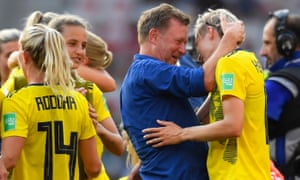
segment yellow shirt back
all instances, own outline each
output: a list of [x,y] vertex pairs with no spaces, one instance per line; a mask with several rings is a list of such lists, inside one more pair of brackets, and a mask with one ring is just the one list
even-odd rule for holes
[[90,138],[96,135],[96,133],[89,115],[87,101],[81,94],[76,91],[69,92],[64,100],[61,94],[59,95],[54,94],[48,86],[40,85],[31,85],[24,88],[11,96],[4,99],[3,104],[3,114],[1,122],[1,134],[3,138],[14,136],[24,137],[26,140],[19,159],[13,171],[12,179],[30,180],[35,179],[78,179],[78,141]]

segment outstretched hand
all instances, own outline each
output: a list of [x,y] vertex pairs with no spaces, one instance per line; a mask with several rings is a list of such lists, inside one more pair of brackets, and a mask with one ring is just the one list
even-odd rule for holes
[[147,144],[150,145],[151,145],[154,147],[159,147],[167,145],[176,144],[182,142],[181,136],[183,129],[177,125],[173,122],[167,121],[157,120],[157,123],[162,126],[161,127],[153,128],[148,128],[143,130],[143,133],[145,133],[144,138],[145,139]]
[[236,42],[238,46],[239,45],[245,40],[246,33],[245,32],[245,27],[243,21],[231,22],[227,22],[227,21],[224,14],[221,14],[220,17],[220,22],[223,33],[224,31],[224,36],[225,34],[230,37],[227,38],[231,39],[231,42]]

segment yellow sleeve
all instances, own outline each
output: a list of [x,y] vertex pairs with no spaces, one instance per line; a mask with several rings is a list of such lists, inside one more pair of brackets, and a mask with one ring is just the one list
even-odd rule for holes
[[28,117],[26,116],[27,108],[25,107],[30,107],[24,101],[20,101],[20,98],[13,98],[15,99],[9,98],[4,98],[3,103],[3,107],[1,117],[1,136],[2,138],[12,136],[17,136],[26,138],[28,134],[28,122],[27,122],[25,117]]
[[102,91],[97,87],[95,83],[93,83],[93,102],[92,104],[95,109],[97,114],[98,114],[98,121],[100,122],[105,119],[112,116],[111,115],[104,95]]

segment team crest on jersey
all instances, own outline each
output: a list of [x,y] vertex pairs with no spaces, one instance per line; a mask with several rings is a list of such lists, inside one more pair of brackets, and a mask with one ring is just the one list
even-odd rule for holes
[[4,114],[4,131],[15,130],[16,128],[16,114],[14,113],[6,113],[8,114]]
[[225,73],[221,75],[222,89],[223,90],[233,90],[234,80],[234,74],[230,73]]

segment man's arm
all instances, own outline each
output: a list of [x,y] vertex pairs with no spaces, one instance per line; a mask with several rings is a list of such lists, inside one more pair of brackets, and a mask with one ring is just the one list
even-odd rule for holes
[[183,128],[180,127],[174,123],[169,121],[158,121],[158,124],[162,127],[154,128],[147,128],[142,131],[147,134],[143,137],[148,141],[146,142],[154,147],[159,147],[167,145],[176,144],[186,141],[208,141],[217,140],[225,138],[235,137],[239,137],[241,133],[243,128],[243,124],[244,106],[243,101],[233,96],[224,96],[222,101],[223,105],[224,118],[223,119],[210,124]]

